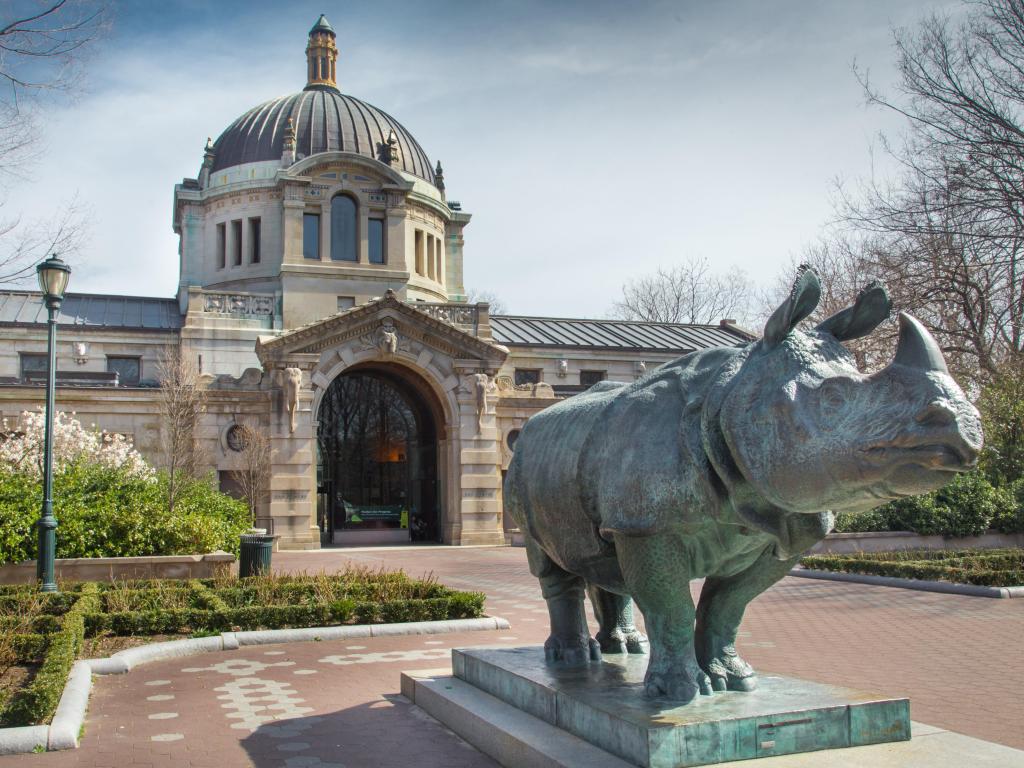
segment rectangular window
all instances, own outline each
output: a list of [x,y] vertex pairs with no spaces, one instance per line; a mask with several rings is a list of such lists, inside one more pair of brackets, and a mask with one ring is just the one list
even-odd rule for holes
[[415,229],[415,272],[419,275],[424,275],[424,253],[423,230]]
[[226,226],[224,223],[216,224],[216,252],[217,260],[216,264],[218,269],[223,269],[226,264]]
[[120,386],[138,386],[141,378],[141,359],[137,357],[115,356],[108,356],[106,366],[107,372],[112,373],[116,372],[118,375],[118,382]]
[[261,219],[258,217],[249,219],[249,260],[251,264],[258,264],[261,260]]
[[605,380],[606,376],[606,371],[600,370],[580,370],[580,385],[586,387],[590,387],[599,382]]
[[20,359],[21,377],[22,381],[28,381],[28,373],[45,373],[48,369],[48,355],[41,353],[20,353]]
[[533,384],[538,384],[541,380],[541,369],[526,369],[516,368],[514,372],[514,382],[516,385]]
[[374,219],[372,218],[368,220],[368,255],[369,263],[374,264],[385,264],[384,249],[384,221],[381,219]]
[[232,222],[232,242],[231,246],[233,259],[232,262],[234,266],[240,266],[242,263],[242,233],[243,229],[241,220],[236,220]]
[[303,254],[306,259],[320,260],[320,218],[319,214],[306,213],[303,217]]
[[355,297],[349,296],[337,296],[337,308],[339,312],[353,308],[355,305]]

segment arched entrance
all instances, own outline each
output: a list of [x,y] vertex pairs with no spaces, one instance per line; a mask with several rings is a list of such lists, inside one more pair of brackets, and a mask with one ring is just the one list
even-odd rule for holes
[[376,544],[439,540],[438,441],[439,437],[438,418],[422,386],[388,366],[367,366],[345,371],[331,382],[324,394],[319,407],[317,435],[318,517],[325,542],[343,544]]

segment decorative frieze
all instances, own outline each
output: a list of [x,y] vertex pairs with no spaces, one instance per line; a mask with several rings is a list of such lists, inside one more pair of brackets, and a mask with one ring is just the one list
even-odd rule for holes
[[438,320],[457,327],[468,327],[476,329],[478,322],[478,308],[474,305],[466,305],[431,303],[417,303],[411,305],[416,309]]
[[219,313],[235,315],[250,315],[265,316],[274,314],[275,300],[274,295],[204,293],[204,311],[210,313]]

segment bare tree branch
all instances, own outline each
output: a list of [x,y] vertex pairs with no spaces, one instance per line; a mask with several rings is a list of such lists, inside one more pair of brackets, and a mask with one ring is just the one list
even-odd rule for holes
[[241,469],[231,472],[249,508],[250,522],[254,523],[259,509],[269,486],[269,476],[271,464],[271,442],[269,436],[258,428],[248,425],[239,425],[240,432],[239,438],[242,449],[240,453]]
[[882,146],[901,170],[889,184],[873,178],[854,187],[837,186],[838,223],[872,244],[858,254],[857,270],[871,272],[888,283],[896,307],[915,313],[939,340],[955,372],[970,383],[982,383],[1007,361],[1024,353],[1024,58],[1024,0],[976,0],[961,23],[939,15],[930,16],[914,28],[894,31],[899,77],[895,96],[887,96],[875,87],[862,69],[855,70],[870,104],[898,113],[908,121],[898,141],[882,136]]
[[158,374],[160,381],[159,404],[164,452],[163,461],[168,477],[168,512],[172,514],[184,483],[194,477],[204,462],[197,438],[197,431],[200,419],[205,409],[205,386],[193,357],[179,347],[168,347],[163,350],[158,367]]
[[692,258],[686,262],[669,268],[660,268],[653,274],[632,280],[622,287],[623,298],[613,306],[613,316],[623,319],[644,320],[653,322],[705,324],[718,323],[722,318],[747,320],[752,294],[750,281],[742,271],[733,269],[723,274],[715,272],[706,258]]

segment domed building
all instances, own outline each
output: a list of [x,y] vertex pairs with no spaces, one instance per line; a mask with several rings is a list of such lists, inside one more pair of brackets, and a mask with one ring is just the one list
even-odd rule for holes
[[[287,548],[427,540],[459,544],[502,544],[515,538],[501,507],[501,483],[521,427],[534,412],[605,379],[631,381],[662,362],[706,346],[735,344],[750,337],[730,322],[709,326],[491,315],[487,303],[468,303],[463,281],[464,232],[472,216],[447,197],[443,170],[399,121],[383,110],[338,90],[338,36],[322,15],[308,34],[305,88],[297,93],[265,101],[242,114],[205,147],[199,173],[174,188],[173,227],[179,238],[180,276],[175,299],[69,293],[60,311],[57,406],[108,431],[127,434],[156,465],[161,463],[166,428],[159,414],[159,361],[167,348],[176,349],[201,372],[208,401],[196,436],[224,491],[234,492],[246,449],[238,435],[242,424],[262,430],[272,443],[269,488],[258,519]],[[41,404],[46,367],[45,312],[37,291],[0,291],[0,399],[8,421]]]

